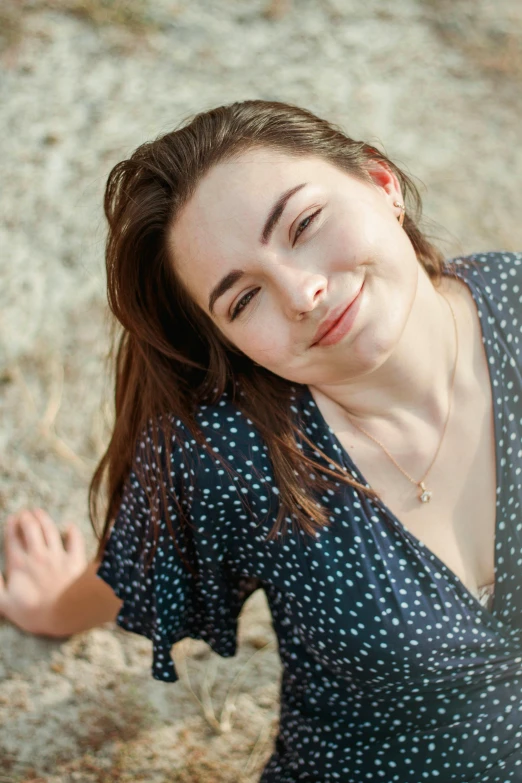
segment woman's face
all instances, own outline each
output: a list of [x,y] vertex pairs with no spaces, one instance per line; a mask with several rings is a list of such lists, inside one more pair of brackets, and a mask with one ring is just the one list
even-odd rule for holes
[[402,199],[397,179],[387,168],[376,164],[365,183],[318,157],[294,157],[268,149],[254,149],[232,161],[218,164],[204,177],[172,227],[169,238],[176,273],[199,306],[208,314],[222,334],[253,361],[288,380],[309,385],[338,384],[376,369],[391,354],[402,333],[415,296],[419,265],[410,241],[397,221],[400,211],[393,203]]

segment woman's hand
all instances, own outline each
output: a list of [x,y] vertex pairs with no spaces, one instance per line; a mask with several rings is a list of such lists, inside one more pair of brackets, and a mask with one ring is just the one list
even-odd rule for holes
[[0,573],[0,614],[20,628],[33,634],[52,635],[52,609],[58,598],[84,571],[87,563],[83,536],[78,527],[72,524],[67,527],[63,542],[59,529],[47,513],[40,509],[22,511],[7,518],[5,529],[5,580]]

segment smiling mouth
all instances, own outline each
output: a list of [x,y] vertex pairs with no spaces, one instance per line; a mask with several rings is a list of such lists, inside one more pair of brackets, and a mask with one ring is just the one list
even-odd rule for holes
[[313,344],[312,342],[311,347],[318,345],[333,332],[336,328],[343,320],[354,304],[357,300],[362,290],[364,282],[357,293],[350,302],[334,320],[325,326],[328,328],[318,331],[319,336],[315,338]]

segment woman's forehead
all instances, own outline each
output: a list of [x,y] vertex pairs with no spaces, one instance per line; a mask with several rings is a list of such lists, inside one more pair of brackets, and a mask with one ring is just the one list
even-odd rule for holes
[[277,151],[258,149],[243,154],[237,158],[217,164],[202,178],[191,197],[181,210],[169,232],[169,243],[177,271],[183,279],[195,262],[200,270],[233,256],[237,253],[244,253],[245,246],[250,245],[260,232],[267,215],[275,202],[286,189],[304,183],[321,161],[314,158],[296,158]]
[[316,174],[323,169],[329,169],[331,165],[317,157],[307,156],[292,156],[276,150],[264,149],[253,149],[233,159],[216,164],[201,180],[187,206],[198,213],[202,211],[226,212],[232,205],[244,214],[248,210],[260,210],[280,194],[282,188],[297,184],[295,177]]
[[239,267],[244,269],[255,257],[255,250],[271,212],[285,193],[303,191],[292,198],[292,208],[304,207],[309,189],[338,184],[340,176],[346,180],[346,174],[323,159],[315,156],[292,156],[280,151],[263,148],[250,150],[233,159],[216,164],[199,182],[192,196],[180,211],[169,233],[169,243],[176,272],[196,300],[200,302],[201,292],[212,286],[212,281],[230,269]]
[[182,209],[171,229],[169,238],[176,249],[176,254],[196,249],[200,251],[202,242],[210,242],[215,249],[238,239],[250,239],[253,231],[259,231],[268,212],[285,191],[310,183],[325,182],[342,173],[329,163],[320,158],[312,156],[292,156],[276,150],[264,149],[255,149],[244,153],[239,157],[217,164],[202,178],[188,202]]

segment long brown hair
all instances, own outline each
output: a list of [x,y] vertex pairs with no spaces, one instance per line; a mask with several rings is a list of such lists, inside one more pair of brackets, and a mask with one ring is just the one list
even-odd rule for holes
[[[96,529],[104,489],[107,496],[103,528],[98,534],[102,551],[121,500],[123,485],[131,469],[140,435],[148,428],[154,443],[161,437],[167,465],[176,420],[181,420],[203,449],[206,443],[197,427],[194,413],[201,404],[214,404],[225,392],[254,424],[267,446],[280,496],[280,511],[270,537],[285,529],[284,519],[290,516],[296,525],[310,535],[329,522],[314,496],[314,489],[323,490],[329,479],[341,480],[372,498],[377,494],[354,480],[341,466],[328,467],[306,456],[299,442],[307,440],[290,413],[290,395],[295,385],[257,365],[227,343],[207,315],[188,297],[177,278],[167,250],[167,232],[205,174],[215,165],[255,147],[268,147],[295,156],[315,154],[362,181],[371,181],[368,172],[372,163],[381,162],[397,175],[407,209],[404,226],[418,258],[435,284],[439,284],[445,260],[417,226],[421,213],[421,197],[411,179],[374,146],[347,137],[339,128],[303,109],[282,103],[253,100],[226,105],[197,115],[186,125],[142,146],[112,169],[106,187],[104,206],[109,228],[105,254],[109,306],[122,328],[115,357],[115,420],[111,440],[92,480],[90,490],[91,518]],[[170,473],[150,458],[159,475],[154,483],[165,499],[165,482]],[[151,509],[168,506],[151,496]],[[310,486],[310,472],[317,476],[315,485]],[[321,457],[316,445],[308,442]]]

